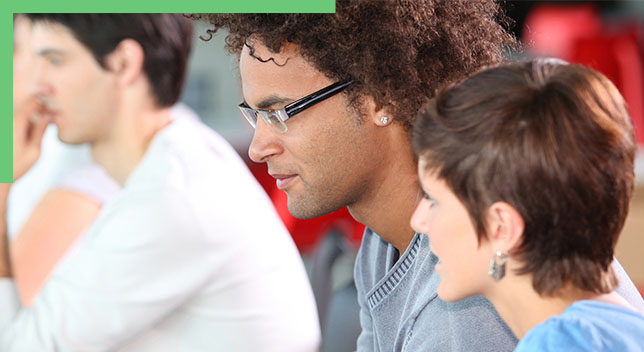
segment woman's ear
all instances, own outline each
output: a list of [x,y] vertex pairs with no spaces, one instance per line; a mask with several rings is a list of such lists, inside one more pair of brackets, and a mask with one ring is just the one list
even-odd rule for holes
[[511,205],[505,202],[496,202],[489,207],[487,211],[487,218],[489,239],[495,252],[499,251],[502,253],[510,253],[521,245],[523,237],[525,226],[524,220],[520,213]]
[[143,74],[144,66],[144,52],[142,46],[136,41],[132,39],[123,39],[111,53],[106,56],[106,65],[107,69],[117,75],[118,82],[122,85],[128,85],[132,83]]

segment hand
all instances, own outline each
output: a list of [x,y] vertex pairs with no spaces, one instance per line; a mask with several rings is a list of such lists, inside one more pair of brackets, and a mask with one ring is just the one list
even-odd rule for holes
[[14,108],[13,117],[13,177],[14,181],[24,175],[34,164],[40,156],[41,141],[47,126],[51,119],[50,114],[41,100],[34,96],[32,96],[20,105]]

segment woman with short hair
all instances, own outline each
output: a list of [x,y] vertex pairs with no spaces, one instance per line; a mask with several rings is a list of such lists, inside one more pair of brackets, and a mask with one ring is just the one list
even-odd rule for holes
[[440,260],[436,267],[441,279],[437,294],[445,301],[454,301],[480,294],[489,299],[520,341],[516,351],[578,350],[644,351],[644,316],[615,291],[617,280],[611,265],[615,246],[626,217],[634,185],[634,160],[636,149],[632,127],[623,99],[613,84],[600,73],[579,65],[569,65],[554,59],[536,59],[530,62],[509,64],[485,70],[438,93],[417,120],[413,131],[413,145],[419,160],[419,174],[424,195],[411,220],[412,227],[418,232],[428,234],[432,251]]

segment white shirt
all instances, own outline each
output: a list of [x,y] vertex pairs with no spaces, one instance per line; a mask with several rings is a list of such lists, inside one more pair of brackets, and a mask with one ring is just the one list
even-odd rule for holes
[[266,195],[235,152],[225,140],[194,119],[177,119],[157,134],[143,159],[128,179],[122,191],[105,204],[97,220],[60,265],[30,309],[20,308],[11,279],[0,279],[0,351],[156,351],[315,351],[319,343],[320,334],[313,296],[297,250]]
[[34,208],[47,192],[54,188],[69,190],[81,194],[102,204],[115,195],[121,187],[111,178],[103,168],[92,160],[89,144],[67,145],[58,140],[56,126],[52,123],[47,129],[43,138],[40,158],[28,172],[13,184],[10,191],[8,200],[7,219],[8,234],[10,239],[14,239],[30,216]]

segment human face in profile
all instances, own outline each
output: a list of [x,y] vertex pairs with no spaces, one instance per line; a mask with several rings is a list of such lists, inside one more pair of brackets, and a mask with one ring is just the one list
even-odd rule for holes
[[18,15],[14,21],[13,26],[13,103],[14,107],[19,106],[29,98],[29,87],[32,83],[33,77],[33,56],[30,51],[30,45],[32,26],[30,21],[22,15]]
[[[286,121],[289,130],[283,133],[276,131],[259,118],[249,150],[249,156],[253,161],[267,163],[269,173],[276,179],[277,187],[288,194],[288,210],[297,218],[310,218],[320,216],[363,200],[380,168],[384,168],[381,155],[378,149],[376,126],[363,121],[361,115],[351,107],[345,94],[339,93],[304,110]],[[250,42],[254,49],[252,57],[249,47],[245,46],[240,55],[240,69],[245,106],[257,110],[278,110],[291,103],[336,82],[319,71],[300,54],[297,45],[286,43],[279,53],[273,53],[257,39]]]
[[452,191],[445,181],[439,178],[434,170],[427,170],[425,161],[421,158],[418,168],[419,178],[424,195],[418,205],[411,219],[411,226],[416,232],[428,235],[430,239],[430,246],[432,253],[438,257],[439,261],[435,268],[441,279],[438,289],[438,296],[445,301],[457,301],[473,295],[482,294],[486,287],[492,284],[493,280],[487,273],[490,259],[493,251],[488,240],[484,239],[479,243],[474,225],[465,206]]
[[60,24],[47,22],[35,22],[33,26],[30,49],[35,56],[34,63],[36,82],[35,92],[44,102],[53,118],[53,122],[57,125],[59,138],[64,142],[72,144],[95,143],[107,139],[112,127],[117,104],[117,82],[114,73],[102,68],[89,50],[76,39],[68,28]]

